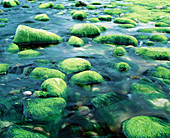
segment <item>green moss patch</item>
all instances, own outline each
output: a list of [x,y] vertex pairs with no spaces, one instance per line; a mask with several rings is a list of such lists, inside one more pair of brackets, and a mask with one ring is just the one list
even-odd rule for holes
[[75,4],[76,7],[87,6],[87,4],[85,2],[81,1],[76,1]]
[[10,66],[10,64],[2,63],[0,65],[0,75],[2,75],[6,74],[8,69]]
[[97,19],[104,21],[112,21],[112,17],[109,15],[102,15],[97,17],[99,18]]
[[119,47],[115,48],[113,52],[113,56],[117,56],[116,57],[125,55],[126,54],[126,50],[122,47]]
[[153,34],[155,35],[151,35],[149,39],[152,41],[161,42],[169,41],[168,40],[168,38],[166,36],[158,34]]
[[75,19],[82,20],[87,18],[87,14],[86,11],[75,11],[73,14],[72,18]]
[[40,15],[36,15],[34,18],[35,20],[42,21],[48,21],[49,20],[49,16],[48,18],[47,14],[38,14]]
[[7,8],[14,7],[18,5],[16,1],[14,0],[4,0],[3,3],[3,7]]
[[17,53],[19,57],[24,58],[28,58],[40,56],[42,54],[38,51],[34,51],[36,50],[28,49],[30,50],[25,50],[18,53]]
[[114,23],[125,24],[130,24],[135,25],[138,24],[134,21],[130,19],[122,18],[115,18],[114,21]]
[[101,21],[97,18],[91,18],[87,20],[91,22],[94,23]]
[[0,23],[8,23],[8,19],[6,18],[0,18]]
[[116,16],[116,15],[120,15],[122,13],[127,11],[125,10],[123,10],[121,9],[116,8],[111,10],[110,9],[108,10],[104,10],[103,13]]
[[8,46],[7,51],[8,52],[13,53],[17,53],[19,50],[19,48],[16,44],[12,43]]
[[104,25],[100,25],[98,26],[97,26],[100,30],[102,32],[107,30],[107,29]]
[[150,41],[147,41],[145,44],[148,46],[154,46],[154,42]]
[[53,7],[53,3],[49,2],[48,3],[44,3],[39,5],[38,8],[41,9],[52,8]]
[[124,28],[132,28],[136,27],[132,24],[122,24],[120,25],[119,26],[119,27]]
[[138,44],[138,42],[135,37],[126,35],[114,35],[110,34],[112,35],[99,36],[93,39],[93,42],[100,43],[112,44],[123,45],[130,45],[137,46]]
[[65,9],[65,8],[64,4],[57,4],[52,7],[55,9]]
[[89,10],[93,10],[97,9],[96,6],[92,5],[88,5],[85,7]]
[[60,69],[61,70],[67,74],[71,74],[73,73],[80,72],[82,71],[91,69],[91,65],[90,62],[84,59],[80,58],[70,58],[65,60],[60,63],[59,64],[58,66]]
[[72,46],[79,47],[83,46],[84,45],[84,41],[81,39],[75,36],[71,36],[69,39],[68,44]]
[[155,25],[155,27],[170,27],[170,25],[169,25],[166,23],[160,22],[156,22]]
[[159,32],[160,33],[170,33],[170,28],[162,27],[155,27],[151,28],[146,28],[137,30],[138,32],[149,33]]
[[131,68],[128,63],[122,62],[118,62],[120,63],[116,63],[114,67],[116,70],[122,72],[127,71]]

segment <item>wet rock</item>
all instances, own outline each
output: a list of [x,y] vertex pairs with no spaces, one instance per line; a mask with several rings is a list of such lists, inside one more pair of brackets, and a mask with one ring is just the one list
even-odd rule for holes
[[102,32],[106,31],[108,29],[104,26],[102,25],[98,25],[100,26],[97,26],[100,30]]
[[114,23],[125,24],[131,24],[135,26],[136,25],[138,24],[134,21],[130,19],[122,18],[115,18],[114,21]]
[[35,20],[42,21],[48,21],[49,20],[49,16],[48,18],[47,14],[38,14],[40,15],[36,15],[34,18]]
[[131,24],[122,24],[120,25],[119,26],[119,27],[124,28],[134,28],[135,26]]
[[98,19],[102,21],[112,21],[112,17],[109,15],[101,15],[97,17],[99,18]]
[[96,26],[92,24],[87,23],[84,23],[80,24],[76,24],[72,26],[69,30],[72,35],[83,37],[94,37],[100,35],[100,29]]
[[44,3],[39,5],[38,8],[41,9],[52,8],[53,7],[53,3],[51,2],[47,2],[49,3]]
[[83,46],[84,45],[84,41],[78,37],[74,36],[71,36],[69,39],[68,44],[72,46],[79,47]]
[[29,6],[25,4],[23,4],[22,7],[25,8],[29,8]]
[[65,74],[64,74],[58,70],[54,69],[51,69],[42,67],[38,67],[34,69],[31,73],[31,78],[33,79],[37,79],[42,80],[52,78],[62,78],[64,81],[66,78]]
[[3,7],[7,8],[14,7],[18,5],[18,2],[15,0],[4,0],[3,3]]
[[164,121],[165,120],[160,119],[156,117],[142,116],[136,116],[122,123],[122,130],[125,136],[128,137],[160,137],[169,137],[170,135],[169,133],[170,131],[169,123]]
[[91,131],[87,131],[89,132],[84,132],[84,135],[87,137],[99,137],[99,134],[95,132]]
[[22,93],[26,96],[31,96],[32,94],[32,92],[30,91],[25,91]]
[[168,40],[168,38],[166,36],[158,34],[153,34],[155,35],[151,35],[149,39],[152,41],[161,42],[167,42]]
[[137,48],[135,52],[135,54],[143,57],[144,58],[148,59],[163,60],[170,60],[170,50],[169,48],[155,47],[151,48],[153,47],[139,47],[141,48]]
[[113,55],[117,57],[120,56],[124,56],[126,54],[126,50],[122,47],[118,47],[114,49],[113,54]]
[[61,42],[62,42],[62,38],[59,36],[53,33],[40,29],[35,29],[27,26],[21,25],[20,24],[17,28],[13,42],[19,45],[20,46],[24,45],[28,45],[30,44],[35,46],[35,44],[49,44],[53,43],[57,44]]
[[57,4],[52,7],[55,9],[61,9],[59,10],[64,9],[65,9],[65,8],[64,4]]
[[116,70],[122,72],[127,71],[131,68],[128,63],[122,62],[118,62],[120,63],[116,63],[114,67]]
[[8,52],[12,53],[16,53],[20,50],[19,49],[18,45],[17,45],[13,43],[12,43],[8,46],[7,51]]
[[45,130],[41,127],[34,127],[34,130],[39,131],[45,132],[43,131]]
[[130,45],[137,46],[138,44],[138,42],[135,37],[126,35],[116,35],[112,34],[110,35],[99,36],[93,39],[93,42],[98,43],[114,44],[121,45]]
[[85,2],[81,1],[76,1],[75,5],[76,7],[87,6],[87,4]]
[[72,16],[73,20],[74,19],[82,20],[87,18],[87,15],[86,11],[75,11]]
[[154,28],[150,28],[138,29],[137,32],[151,33],[157,32],[162,33],[170,33],[170,28],[164,27],[152,27]]
[[61,70],[67,74],[71,74],[73,73],[80,72],[82,71],[91,69],[91,65],[90,62],[84,59],[80,58],[69,58],[65,60],[60,63],[59,64],[58,66],[60,69]]
[[154,42],[150,41],[147,41],[145,44],[148,46],[154,46]]
[[139,40],[143,40],[148,39],[148,36],[146,35],[135,35],[135,39],[136,38]]
[[155,27],[170,27],[170,25],[169,25],[166,23],[160,22],[156,22],[155,25]]
[[85,106],[80,106],[78,109],[79,113],[84,116],[88,114],[90,111],[89,107]]
[[90,4],[95,5],[101,5],[101,2],[93,2]]
[[102,83],[104,80],[102,76],[101,75],[94,71],[85,71],[78,73],[72,76],[70,80],[71,83],[73,84],[80,85],[84,85],[93,84]]
[[34,99],[28,99],[24,105],[24,112],[23,112],[26,118],[33,121],[44,121],[46,122],[54,120],[58,122],[61,118],[61,114],[63,109],[66,105],[66,101],[62,98],[48,98],[46,99],[36,98]]
[[6,74],[8,69],[10,66],[10,64],[2,63],[0,65],[0,75],[5,75]]
[[63,80],[59,78],[51,78],[46,80],[42,83],[41,88],[42,90],[47,92],[51,95],[64,98],[65,100],[67,97],[68,89],[67,85],[64,80]]
[[25,50],[18,53],[17,53],[19,57],[24,58],[28,58],[40,56],[42,54],[38,51],[34,51],[36,50],[28,49],[30,50]]
[[87,20],[91,22],[94,23],[101,21],[97,18],[91,18]]
[[97,7],[93,5],[88,5],[85,7],[89,10],[93,10],[97,9]]
[[8,19],[6,18],[0,18],[0,23],[8,23]]
[[0,24],[0,27],[5,27],[7,25],[5,24]]

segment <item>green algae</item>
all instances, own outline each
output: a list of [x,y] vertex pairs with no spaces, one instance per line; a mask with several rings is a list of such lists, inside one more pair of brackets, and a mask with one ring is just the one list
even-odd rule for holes
[[132,28],[136,27],[132,24],[122,24],[120,25],[119,26],[119,27],[124,28]]
[[24,58],[28,58],[40,56],[42,54],[38,51],[34,51],[36,50],[28,49],[30,50],[25,50],[17,53],[19,57]]
[[113,56],[117,56],[116,57],[125,55],[126,54],[126,50],[122,47],[119,47],[115,48],[113,52]]
[[94,23],[101,21],[97,18],[91,18],[87,20],[91,22]]
[[7,51],[8,52],[13,53],[17,53],[19,50],[19,48],[16,44],[12,43],[8,46]]
[[168,41],[168,38],[166,36],[158,34],[153,34],[155,35],[151,35],[149,39],[152,41],[160,42],[164,42]]
[[82,71],[91,69],[91,65],[90,62],[84,59],[80,58],[70,58],[65,60],[61,62],[60,62],[58,66],[60,69],[61,70],[67,74],[71,74],[73,73],[80,72]]
[[112,17],[109,15],[101,15],[97,17],[99,18],[98,19],[102,21],[112,21]]
[[64,74],[58,70],[54,69],[51,69],[42,67],[38,67],[34,69],[31,73],[31,78],[33,79],[37,79],[42,80],[52,78],[60,78],[64,80],[66,79],[66,78],[65,74]]
[[10,66],[10,64],[5,63],[1,63],[0,66],[0,75],[6,74],[8,69]]
[[65,8],[64,4],[57,4],[52,7],[55,9],[65,9]]
[[146,35],[136,35],[135,38],[137,38],[139,40],[143,40],[148,39],[148,36]]
[[47,14],[38,14],[40,15],[36,15],[34,18],[35,20],[42,21],[48,21],[49,20],[49,16],[48,18]]
[[107,30],[107,28],[103,25],[98,25],[97,27],[99,28],[101,32],[103,32]]
[[150,28],[138,29],[137,32],[150,33],[158,32],[161,33],[170,33],[170,28],[164,27],[152,27],[154,28]]
[[93,5],[88,5],[85,7],[89,10],[93,10],[97,9],[97,7]]
[[122,72],[127,71],[131,68],[128,63],[122,62],[118,62],[120,63],[116,63],[114,67],[116,70]]
[[84,2],[80,1],[76,1],[75,4],[76,7],[86,6],[88,5]]
[[104,10],[103,13],[116,16],[122,14],[120,13],[128,12],[125,10],[121,10],[123,9],[114,8],[116,9],[110,9],[112,10],[108,9],[110,10]]
[[74,19],[82,20],[87,18],[87,15],[86,11],[75,11],[72,16],[73,20]]
[[130,19],[122,18],[115,18],[114,21],[114,23],[125,24],[130,24],[135,25],[138,24],[134,21]]
[[90,4],[95,5],[101,5],[101,2],[93,2]]
[[68,44],[72,46],[79,47],[83,46],[84,45],[84,41],[78,37],[74,36],[71,36],[69,39]]
[[135,37],[126,35],[118,35],[110,34],[112,35],[99,36],[93,39],[93,42],[100,43],[112,44],[123,45],[130,45],[137,46],[138,44],[138,42]]
[[53,7],[53,3],[51,2],[47,2],[49,3],[44,3],[39,5],[38,8],[41,9],[52,8]]
[[145,44],[148,46],[154,46],[154,42],[150,41],[147,41]]
[[8,23],[8,19],[6,18],[0,18],[0,23]]

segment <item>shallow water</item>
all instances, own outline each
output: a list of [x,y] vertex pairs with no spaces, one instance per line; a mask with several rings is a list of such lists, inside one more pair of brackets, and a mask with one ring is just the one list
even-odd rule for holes
[[[61,10],[65,14],[63,15],[59,15],[57,14],[60,10],[51,9],[38,9],[37,7],[40,3],[44,3],[48,1],[38,1],[35,3],[27,2],[24,0],[20,0],[21,5],[11,8],[4,8],[0,4],[0,9],[5,12],[0,13],[0,18],[8,18],[9,22],[6,23],[6,27],[0,28],[0,63],[7,63],[11,64],[11,69],[7,75],[1,75],[0,78],[0,104],[11,102],[7,107],[11,111],[7,111],[7,115],[1,117],[1,121],[17,124],[29,126],[29,125],[38,126],[37,122],[25,122],[22,114],[16,114],[15,108],[22,108],[22,104],[19,99],[25,99],[30,97],[22,95],[22,91],[34,91],[40,89],[41,81],[32,81],[29,77],[24,75],[23,69],[27,67],[36,67],[35,60],[40,59],[47,59],[52,62],[42,66],[46,67],[55,68],[59,62],[65,59],[75,57],[81,57],[88,60],[92,65],[92,69],[100,74],[105,78],[105,82],[99,85],[94,85],[92,89],[99,91],[95,92],[85,90],[79,87],[69,85],[70,92],[66,108],[61,122],[62,126],[57,135],[55,130],[51,129],[53,124],[42,125],[46,126],[46,131],[50,133],[52,137],[67,137],[71,133],[69,129],[75,129],[75,132],[78,138],[80,132],[81,132],[80,136],[84,136],[84,132],[88,130],[83,130],[80,117],[76,115],[78,106],[76,102],[81,101],[83,105],[88,106],[91,110],[90,112],[95,115],[91,119],[99,123],[103,128],[103,132],[101,132],[100,136],[113,137],[123,137],[120,130],[121,122],[131,117],[138,115],[152,115],[164,117],[169,119],[169,115],[165,111],[153,110],[152,108],[148,107],[146,103],[135,99],[131,99],[131,95],[127,94],[130,90],[131,83],[136,82],[143,76],[143,72],[147,69],[169,61],[162,61],[146,60],[134,54],[134,48],[126,48],[128,53],[124,56],[119,58],[112,56],[112,52],[115,46],[111,45],[97,44],[93,43],[91,38],[82,38],[85,42],[85,46],[78,48],[69,46],[67,42],[70,36],[69,29],[72,25],[79,23],[89,23],[88,20],[81,21],[72,19],[72,17],[69,12],[73,10],[86,10],[88,18],[96,17],[99,15],[105,15],[101,12],[105,9],[99,5],[97,10],[88,10],[85,8],[78,8],[71,6],[75,2],[66,0],[60,1],[58,0],[54,1],[50,1],[54,4],[62,3],[66,6],[65,10]],[[62,37],[64,41],[62,43],[48,47],[36,49],[42,53],[42,55],[38,57],[29,59],[22,59],[17,56],[17,54],[12,54],[5,52],[7,47],[13,40],[17,26],[21,24],[39,29],[43,29],[57,34]],[[92,98],[101,93],[108,93],[110,92],[115,92],[123,95],[127,95],[126,99],[137,105],[133,107],[131,104],[123,105],[124,106],[123,110],[118,110],[114,111],[116,115],[106,115],[100,116],[91,103]],[[138,34],[145,34],[135,31],[140,28],[145,28],[154,27],[154,23],[140,23],[133,29],[125,29],[118,27],[119,26],[112,21],[108,22],[101,21],[103,22],[93,23],[96,25],[104,25],[109,29],[100,35],[115,34],[125,34],[134,36]],[[120,73],[114,70],[114,63],[125,61],[132,67],[128,72]],[[34,20],[34,16],[41,13],[45,13],[49,16],[50,20],[46,22],[36,21]],[[16,96],[8,93],[11,91],[21,89],[21,93]],[[156,43],[155,46],[170,48],[170,43],[164,44]],[[165,89],[160,86],[160,84],[155,84],[155,86],[168,93]],[[102,0],[102,5],[109,3],[111,1],[106,0]],[[23,3],[31,6],[28,8],[22,8]],[[145,46],[142,40],[139,40],[139,46]],[[113,112],[111,107],[108,107],[110,111],[108,112]],[[137,76],[137,78],[133,80],[132,76]],[[94,15],[93,12],[98,12],[98,15]],[[78,126],[79,130],[75,127],[72,126]],[[111,16],[115,18],[119,16]],[[151,34],[145,33],[149,36]],[[90,1],[84,1],[88,3]],[[108,111],[104,109],[102,111]],[[166,33],[167,38],[169,37]]]

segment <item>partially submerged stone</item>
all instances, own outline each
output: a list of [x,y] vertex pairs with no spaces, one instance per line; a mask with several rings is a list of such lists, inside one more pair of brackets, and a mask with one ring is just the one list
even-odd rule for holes
[[91,18],[87,20],[91,22],[94,23],[101,21],[97,18]]
[[155,27],[170,27],[170,25],[169,25],[166,23],[160,22],[156,22],[155,25]]
[[107,29],[104,25],[100,25],[98,26],[97,26],[100,30],[102,32],[107,30]]
[[149,39],[152,41],[160,42],[164,42],[168,41],[168,39],[165,35],[157,34],[153,34],[155,35],[151,35]]
[[66,101],[62,98],[58,98],[59,97],[55,98],[48,98],[44,99],[44,98],[27,99],[24,105],[24,110],[23,112],[26,118],[31,121],[41,121],[45,122],[52,121],[59,121],[61,118],[61,116],[60,116],[64,107],[66,106]]
[[0,23],[8,23],[8,19],[6,18],[0,18]]
[[3,7],[7,8],[12,7],[14,7],[18,5],[16,1],[14,0],[4,0],[3,3]]
[[136,27],[132,24],[122,24],[120,25],[119,26],[119,27],[124,28],[132,28]]
[[34,18],[35,20],[42,21],[48,21],[49,20],[49,16],[48,18],[47,14],[38,14],[40,15],[36,15]]
[[12,43],[8,46],[7,51],[8,52],[13,53],[17,53],[19,50],[19,48],[16,44]]
[[26,45],[43,44],[57,44],[61,42],[62,42],[62,38],[59,36],[53,33],[40,29],[36,29],[23,25],[19,25],[17,28],[13,42],[19,45],[19,46]]
[[136,25],[137,24],[134,20],[130,19],[122,18],[115,18],[114,21],[114,23],[125,24],[129,24]]
[[140,40],[143,40],[148,39],[148,36],[146,35],[137,35],[134,37]]
[[76,1],[75,5],[76,7],[87,6],[87,4],[85,2],[81,1]]
[[61,97],[65,99],[67,98],[67,94],[68,90],[67,85],[64,80],[63,80],[60,78],[51,78],[46,80],[42,83],[41,88],[41,90],[44,91],[48,92],[50,95],[58,97]]
[[113,54],[114,56],[119,57],[117,56],[122,56],[126,54],[126,50],[122,47],[118,47],[114,49]]
[[102,76],[96,72],[94,71],[85,71],[78,73],[72,76],[70,80],[71,84],[82,85],[95,84],[102,83],[104,80]]
[[10,66],[10,64],[5,63],[1,63],[0,66],[0,75],[2,75],[6,74],[8,69]]
[[80,72],[82,71],[91,69],[91,65],[90,62],[84,59],[80,58],[69,58],[65,60],[61,62],[60,62],[58,66],[60,69],[61,70],[67,74],[70,74]]
[[93,10],[97,9],[97,7],[93,5],[88,5],[85,7],[89,10]]
[[57,4],[52,7],[55,9],[64,9],[65,8],[64,4]]
[[96,26],[92,24],[87,23],[83,23],[81,24],[76,24],[72,26],[69,30],[72,35],[74,35],[82,37],[94,37],[100,35],[100,29]]
[[41,55],[42,54],[38,51],[34,51],[36,50],[28,49],[30,50],[25,50],[18,53],[17,53],[19,57],[24,58],[36,57]]
[[41,9],[52,8],[53,7],[53,3],[51,2],[47,2],[49,3],[44,3],[39,5],[38,8]]
[[131,68],[128,63],[122,62],[118,62],[120,63],[116,63],[114,67],[117,71],[124,72],[122,71],[127,71]]
[[73,14],[72,18],[75,19],[82,20],[87,18],[87,14],[86,11],[75,11]]
[[101,5],[101,2],[93,2],[90,4],[95,5]]
[[74,36],[71,36],[69,39],[68,44],[72,46],[79,47],[83,46],[84,45],[84,41],[78,37]]
[[51,69],[42,67],[38,67],[34,69],[31,73],[31,78],[36,79],[42,80],[52,78],[60,78],[64,80],[65,80],[66,77],[65,74],[64,74],[58,70],[54,69]]
[[104,21],[112,21],[112,17],[109,15],[101,15],[97,17],[99,18],[97,19]]
[[138,42],[135,37],[126,35],[116,35],[113,34],[109,35],[99,36],[93,39],[93,42],[100,43],[112,44],[123,45],[130,45],[137,46],[138,44]]
[[132,118],[128,120],[127,120],[122,123],[122,130],[124,134],[127,138],[145,138],[143,137],[149,138],[153,138],[160,137],[165,138],[170,136],[170,127],[169,123],[161,119],[156,117],[142,116],[137,116]]
[[145,44],[148,46],[154,46],[154,42],[150,41],[147,41]]
[[154,28],[148,28],[140,29],[136,30],[139,32],[148,33],[160,32],[158,33],[170,33],[170,28],[164,27],[152,27]]
[[135,54],[143,57],[147,59],[148,57],[148,59],[163,60],[170,60],[170,50],[169,48],[155,47],[151,48],[153,47],[139,47],[141,48],[137,48],[135,52]]

